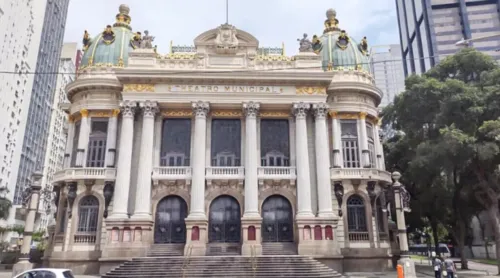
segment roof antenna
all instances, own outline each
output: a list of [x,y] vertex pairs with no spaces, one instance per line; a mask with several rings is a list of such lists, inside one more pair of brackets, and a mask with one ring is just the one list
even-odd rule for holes
[[226,0],[226,24],[228,24],[228,18],[229,8],[228,10],[229,4],[228,5],[229,0]]

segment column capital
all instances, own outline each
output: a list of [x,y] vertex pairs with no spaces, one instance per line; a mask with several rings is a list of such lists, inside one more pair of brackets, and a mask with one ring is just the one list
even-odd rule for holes
[[327,113],[329,113],[330,117],[334,119],[338,119],[338,112],[336,111],[331,110]]
[[112,112],[112,117],[116,117],[114,118],[118,117],[119,113],[120,113],[120,109],[113,109]]
[[317,119],[325,119],[328,112],[328,104],[324,103],[313,103],[312,106],[313,111],[316,118]]
[[139,103],[139,107],[143,110],[143,113],[144,117],[154,117],[159,111],[158,105],[157,102],[147,100]]
[[260,107],[260,103],[254,102],[247,102],[243,103],[243,111],[247,118],[248,117],[256,117],[259,113]]
[[81,108],[80,113],[82,117],[83,118],[87,118],[89,114],[89,111],[86,109],[82,109]]
[[367,115],[367,113],[365,112],[361,112],[360,111],[359,116],[361,120],[365,120]]
[[199,101],[197,102],[193,102],[192,104],[192,108],[195,115],[195,117],[206,117],[208,114],[210,110],[210,106],[208,102]]
[[306,117],[308,112],[310,109],[311,105],[309,103],[305,103],[301,102],[299,103],[294,103],[292,108],[292,112],[296,117],[297,118],[304,118]]
[[135,101],[125,100],[120,103],[120,106],[122,111],[123,117],[134,117],[135,111],[136,113],[137,104]]

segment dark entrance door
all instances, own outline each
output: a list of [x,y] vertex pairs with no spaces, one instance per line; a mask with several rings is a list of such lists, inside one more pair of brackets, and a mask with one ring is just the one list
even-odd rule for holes
[[274,195],[265,200],[262,207],[262,215],[263,219],[262,228],[262,239],[266,242],[293,242],[293,214],[290,202],[285,198],[278,195]]
[[157,207],[155,219],[155,233],[154,235],[155,243],[186,243],[186,230],[185,219],[187,216],[187,204],[183,199],[177,196],[169,196],[160,201]]
[[240,206],[236,199],[230,196],[220,196],[213,201],[210,206],[209,219],[209,238],[210,242],[231,243],[239,243],[241,238],[241,223]]

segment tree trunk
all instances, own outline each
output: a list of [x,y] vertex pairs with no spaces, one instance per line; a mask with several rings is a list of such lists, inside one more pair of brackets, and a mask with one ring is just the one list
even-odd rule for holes
[[498,273],[500,276],[500,217],[498,207],[498,200],[495,198],[491,198],[494,199],[488,210],[489,217],[494,231],[496,249],[495,247],[497,261]]
[[431,217],[430,220],[431,227],[433,235],[435,251],[437,257],[440,257],[439,241],[438,232],[438,223],[435,217]]
[[467,259],[465,255],[465,232],[466,234],[465,224],[463,221],[459,221],[458,226],[459,224],[459,230],[458,241],[460,252],[461,265],[461,269],[466,270],[468,269],[468,263]]

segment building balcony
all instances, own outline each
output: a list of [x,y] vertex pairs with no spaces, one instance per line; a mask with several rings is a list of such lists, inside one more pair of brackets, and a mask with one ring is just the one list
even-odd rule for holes
[[87,168],[69,168],[60,170],[55,173],[53,177],[53,182],[57,183],[58,182],[65,182],[81,180],[93,180],[114,181],[116,178],[116,168]]
[[362,180],[375,180],[384,182],[388,183],[392,183],[391,173],[382,170],[371,168],[330,168],[330,175],[332,180],[357,180],[355,179]]
[[245,174],[244,167],[207,167],[206,170],[206,179],[209,184],[214,180],[236,180],[240,183],[242,184],[245,178]]
[[291,184],[295,184],[296,178],[297,178],[296,173],[296,167],[258,167],[258,176],[259,184],[263,184],[265,180],[289,180]]
[[189,183],[190,183],[192,176],[192,168],[189,166],[185,166],[183,167],[154,167],[152,175],[152,179],[155,184],[157,184],[162,180],[185,180]]

